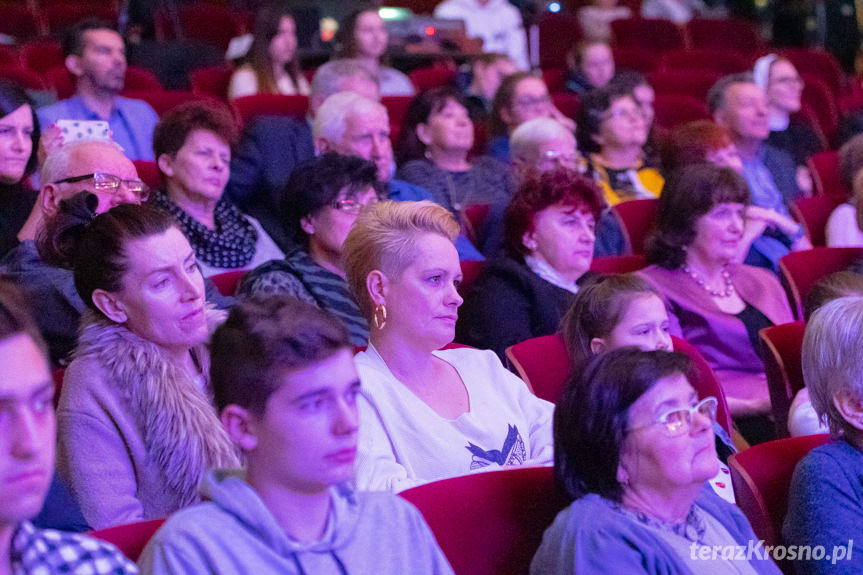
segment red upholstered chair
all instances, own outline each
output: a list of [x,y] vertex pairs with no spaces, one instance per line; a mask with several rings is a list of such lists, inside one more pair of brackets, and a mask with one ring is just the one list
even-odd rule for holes
[[657,67],[659,54],[641,47],[631,46],[613,46],[612,50],[616,68],[620,70],[633,70],[646,75],[654,71]]
[[552,93],[551,98],[553,103],[561,113],[570,118],[575,119],[581,102],[576,94],[564,92]]
[[667,71],[660,71],[650,74],[649,81],[657,94],[664,94],[687,95],[702,101],[706,101],[706,96],[709,90],[722,75],[714,71],[704,70],[682,70],[673,72]]
[[844,198],[834,195],[817,195],[810,198],[802,198],[795,201],[790,207],[790,212],[793,217],[804,226],[805,231],[813,246],[820,247],[826,246],[826,225],[834,209],[844,202]]
[[803,303],[810,290],[819,279],[834,272],[846,269],[850,264],[863,255],[863,248],[839,248],[817,247],[810,250],[794,252],[782,257],[779,262],[780,272],[780,277],[788,295],[791,306],[798,320],[803,318]]
[[641,199],[619,203],[611,208],[613,214],[619,223],[631,254],[638,255],[644,253],[644,243],[654,224],[658,205],[658,199]]
[[[222,50],[226,49],[230,40],[242,33],[241,17],[226,6],[216,5],[212,3],[181,5],[178,13],[181,28],[187,40],[195,40],[212,45]],[[157,32],[167,38],[172,37],[172,27],[164,12],[160,9],[155,16]]]
[[159,116],[179,105],[192,101],[214,101],[215,99],[188,91],[174,90],[163,90],[159,91],[125,91],[124,96],[135,99],[140,99],[145,101],[150,104]]
[[815,191],[819,194],[828,195],[835,195],[843,199],[849,197],[852,192],[843,183],[840,175],[838,153],[835,149],[812,155],[808,161],[808,167],[813,179]]
[[137,160],[133,162],[138,173],[139,178],[153,190],[158,189],[161,185],[161,174],[157,164],[153,161]]
[[821,78],[812,74],[801,73],[805,83],[801,101],[814,112],[820,128],[828,142],[832,142],[838,129],[839,117],[838,108],[835,95]]
[[565,382],[571,371],[570,360],[563,340],[560,334],[553,334],[529,339],[511,346],[504,351],[509,363],[519,376],[528,386],[536,396],[551,402],[556,403],[562,393]]
[[7,66],[16,66],[21,65],[22,61],[19,54],[16,49],[10,46],[0,45],[0,65]]
[[160,91],[164,89],[154,73],[150,70],[142,67],[128,66],[126,72],[124,82],[124,91]]
[[166,519],[155,519],[121,525],[89,532],[87,535],[113,544],[128,558],[132,561],[137,561],[150,539],[163,524]]
[[109,23],[112,27],[116,27],[118,22],[118,12],[114,3],[87,4],[73,3],[69,2],[57,4],[43,8],[41,13],[47,27],[48,33],[54,36],[61,34],[82,19],[89,17],[96,17]]
[[542,70],[542,78],[549,92],[552,93],[563,92],[566,72],[565,68],[549,68]]
[[41,76],[37,73],[31,70],[18,65],[12,65],[10,66],[0,66],[0,78],[8,80],[18,85],[27,90],[31,90],[42,91],[48,89]]
[[740,72],[751,68],[751,63],[749,59],[737,53],[722,49],[715,49],[703,48],[699,49],[688,49],[668,51],[662,55],[659,65],[662,70],[678,71],[683,70],[709,70],[724,74],[730,74]]
[[0,18],[0,34],[5,34],[13,37],[19,40],[25,40],[40,36],[42,32],[42,27],[39,17],[24,3],[3,3],[2,8],[2,18]]
[[654,102],[655,118],[656,123],[662,127],[671,130],[680,125],[693,121],[710,119],[710,115],[702,101],[687,95],[665,94],[657,94]]
[[759,335],[764,344],[764,362],[777,437],[781,438],[789,436],[788,423],[789,410],[794,397],[805,385],[802,372],[801,356],[803,339],[805,332],[805,322],[798,321],[768,327],[760,330]]
[[236,292],[237,288],[242,280],[248,272],[248,270],[237,270],[214,275],[209,278],[215,285],[221,295],[226,296],[233,296]]
[[[413,98],[412,96],[385,96],[381,98],[381,102],[387,109],[390,123],[398,126],[402,125],[409,105]],[[392,141],[397,141],[394,137]]]
[[297,95],[263,94],[257,94],[234,99],[232,105],[243,124],[247,124],[256,117],[262,115],[284,115],[299,118],[304,118],[308,112],[309,106],[309,96]]
[[643,255],[637,254],[638,255],[618,256],[613,256],[593,258],[590,268],[591,271],[602,274],[619,274],[637,271],[646,267],[646,262]]
[[672,336],[673,349],[688,355],[695,365],[696,375],[695,379],[690,382],[700,398],[712,396],[717,398],[717,421],[730,436],[732,429],[732,419],[723,390],[711,368],[707,362],[697,349],[684,339]]
[[557,514],[569,504],[569,499],[556,488],[551,467],[521,467],[473,474],[432,482],[401,492],[400,496],[412,503],[420,510],[455,572],[461,575],[522,575],[528,572],[531,560],[541,541],[544,531],[552,522]]
[[539,61],[541,69],[552,68],[566,68],[566,55],[572,45],[581,39],[582,33],[577,18],[573,15],[559,13],[555,14],[545,11],[539,21],[538,27],[539,31]]
[[[700,49],[710,49],[736,53],[746,57],[758,52],[762,45],[758,29],[751,21],[738,19],[704,19],[694,18],[687,23],[686,30],[693,48]],[[744,71],[743,68],[735,71]]]
[[55,385],[55,392],[53,400],[53,404],[55,409],[58,407],[65,373],[65,368],[57,368],[52,370],[52,379]]
[[488,204],[475,204],[464,209],[463,214],[466,221],[463,230],[464,235],[475,245],[479,245],[479,239],[483,234],[490,207]]
[[781,544],[782,527],[787,511],[788,499],[791,477],[798,462],[812,449],[829,441],[829,436],[825,434],[782,439],[759,444],[730,456],[728,463],[731,472],[736,502],[748,519],[756,535],[765,541],[765,546]]
[[456,76],[456,70],[441,66],[431,66],[415,69],[407,75],[416,88],[418,92],[424,91],[433,88],[450,85],[454,83]]
[[630,18],[611,21],[611,28],[615,45],[622,47],[633,47],[642,48],[657,54],[670,50],[683,48],[685,44],[683,33],[679,27],[669,20],[657,19]]
[[463,298],[471,291],[482,268],[483,264],[483,260],[462,260],[460,263],[462,274],[462,281],[458,288],[460,294]]
[[192,91],[199,94],[204,94],[216,97],[226,102],[230,80],[234,70],[229,66],[214,66],[210,67],[199,68],[191,73],[190,79]]

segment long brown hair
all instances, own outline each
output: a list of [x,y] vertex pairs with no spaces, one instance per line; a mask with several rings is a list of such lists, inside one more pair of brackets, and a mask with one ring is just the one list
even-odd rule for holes
[[[256,16],[252,45],[249,50],[249,60],[257,78],[259,93],[277,93],[278,91],[275,77],[273,73],[273,63],[270,56],[269,47],[271,41],[278,33],[282,18],[289,18],[295,22],[297,22],[292,13],[285,4],[277,3],[261,9]],[[301,72],[296,51],[294,57],[285,67],[286,71],[293,82],[296,92],[300,93],[299,82]]]

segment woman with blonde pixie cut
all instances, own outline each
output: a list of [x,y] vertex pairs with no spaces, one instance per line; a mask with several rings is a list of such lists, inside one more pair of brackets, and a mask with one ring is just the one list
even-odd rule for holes
[[[863,297],[845,297],[832,301],[815,311],[807,324],[802,351],[802,366],[804,379],[818,417],[828,424],[833,441],[814,449],[797,465],[791,481],[788,512],[783,531],[786,545],[826,546],[835,550],[850,545],[849,540],[859,535],[863,516],[863,357],[860,353],[860,343],[863,338]],[[863,573],[863,554],[849,552],[842,560],[840,569],[829,561],[805,560],[801,556],[795,564],[796,572],[819,575],[826,573]]]
[[356,364],[363,385],[359,402],[361,422],[357,459],[357,482],[359,489],[398,491],[424,482],[460,475],[494,466],[552,463],[551,417],[554,405],[533,396],[522,381],[505,369],[493,352],[466,348],[440,350],[453,340],[459,307],[463,301],[457,290],[462,277],[454,241],[460,229],[450,213],[440,205],[427,202],[383,202],[369,207],[359,215],[343,246],[347,282],[371,326],[370,347],[356,356]]

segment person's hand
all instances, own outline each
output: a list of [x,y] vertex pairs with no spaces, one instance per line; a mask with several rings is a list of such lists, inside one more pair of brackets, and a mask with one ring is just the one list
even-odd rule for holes
[[765,222],[767,226],[774,227],[784,234],[790,237],[795,237],[799,232],[801,225],[789,217],[783,215],[774,210],[755,206],[749,206],[746,210],[746,216],[747,220],[759,220]]
[[811,197],[813,189],[813,179],[807,167],[803,166],[798,166],[796,172],[796,181],[799,188],[806,197]]
[[575,121],[562,113],[557,107],[552,104],[550,107],[551,109],[551,117],[566,128],[568,130],[574,133],[576,129],[576,125]]

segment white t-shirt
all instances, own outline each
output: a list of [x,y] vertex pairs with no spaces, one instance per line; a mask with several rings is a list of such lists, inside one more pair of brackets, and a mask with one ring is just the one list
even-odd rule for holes
[[357,464],[357,485],[360,490],[386,490],[399,491],[422,483],[510,465],[549,465],[553,463],[552,417],[554,405],[532,394],[521,380],[505,368],[493,352],[466,348],[438,351],[433,353],[454,367],[464,383],[469,396],[470,410],[453,420],[445,419],[398,381],[372,345],[357,355],[355,360],[362,384],[359,406],[360,424]]
[[863,232],[857,224],[856,207],[847,203],[843,203],[834,209],[829,218],[825,228],[826,238],[826,243],[828,247],[863,247]]
[[467,37],[482,37],[483,43],[482,51],[508,54],[520,70],[529,70],[526,36],[521,15],[516,7],[505,0],[491,0],[484,6],[473,0],[444,0],[434,9],[434,17],[464,21]]
[[[233,99],[245,96],[255,95],[259,93],[259,89],[257,77],[255,73],[250,66],[244,65],[237,69],[231,77],[228,89],[228,98]],[[277,83],[277,88],[280,94],[285,95],[308,95],[310,90],[309,84],[301,74],[298,79],[298,84],[296,87],[289,77],[285,76],[280,79]]]

